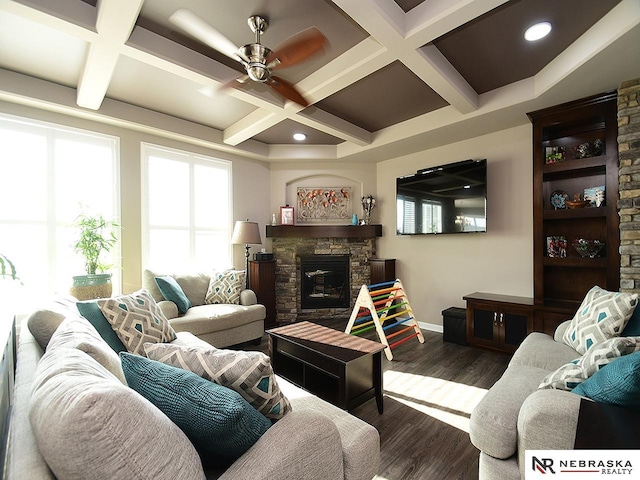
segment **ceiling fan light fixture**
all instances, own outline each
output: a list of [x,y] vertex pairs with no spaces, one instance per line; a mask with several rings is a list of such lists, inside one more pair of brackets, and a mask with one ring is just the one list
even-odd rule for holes
[[307,139],[306,134],[298,132],[293,134],[293,139],[297,141],[303,141]]
[[543,38],[549,34],[552,28],[551,23],[545,21],[537,23],[531,26],[525,31],[524,38],[528,41],[535,41],[539,40]]

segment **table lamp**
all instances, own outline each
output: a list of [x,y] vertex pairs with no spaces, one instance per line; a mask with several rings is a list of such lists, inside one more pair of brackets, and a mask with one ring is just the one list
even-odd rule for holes
[[231,240],[232,244],[245,244],[246,269],[245,272],[246,286],[247,290],[249,287],[249,255],[250,245],[262,244],[258,223],[248,221],[248,218],[247,221],[236,221],[235,224]]

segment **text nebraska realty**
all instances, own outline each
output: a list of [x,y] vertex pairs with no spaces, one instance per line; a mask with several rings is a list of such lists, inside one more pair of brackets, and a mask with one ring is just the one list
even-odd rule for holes
[[576,469],[583,470],[593,470],[597,469],[601,474],[610,475],[631,475],[633,466],[630,460],[559,460],[560,471],[575,471]]

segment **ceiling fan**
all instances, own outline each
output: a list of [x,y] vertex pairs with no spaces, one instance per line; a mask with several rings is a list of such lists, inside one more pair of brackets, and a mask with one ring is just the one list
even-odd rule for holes
[[247,73],[234,80],[243,83],[250,80],[266,84],[284,97],[304,107],[310,105],[302,95],[292,84],[278,76],[272,75],[273,71],[292,66],[305,60],[317,53],[321,52],[327,41],[325,36],[314,26],[295,34],[287,39],[273,51],[260,43],[260,35],[266,31],[268,24],[266,19],[258,15],[249,17],[248,22],[250,28],[256,35],[256,41],[239,48],[217,30],[187,9],[179,9],[171,15],[170,21],[193,37],[223,54],[241,63],[244,67]]

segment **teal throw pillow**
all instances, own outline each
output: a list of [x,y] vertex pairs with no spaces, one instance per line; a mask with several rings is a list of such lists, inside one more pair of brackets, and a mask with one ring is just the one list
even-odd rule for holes
[[630,318],[626,326],[622,332],[620,336],[635,337],[640,336],[640,308],[635,308],[633,313]]
[[601,403],[614,404],[624,407],[636,409],[640,408],[640,351],[622,357],[607,365],[572,390],[572,392]]
[[252,446],[271,425],[271,421],[250,405],[237,392],[204,379],[191,372],[123,351],[120,355],[123,369],[128,385],[147,399],[178,425],[191,441],[201,457],[203,464],[225,466],[233,462]]
[[128,350],[126,348],[102,312],[96,301],[85,301],[75,303],[80,314],[90,322],[96,329],[100,335],[111,348],[117,353]]
[[179,284],[172,276],[164,276],[162,277],[155,277],[155,281],[164,298],[175,303],[180,313],[184,314],[192,305]]

